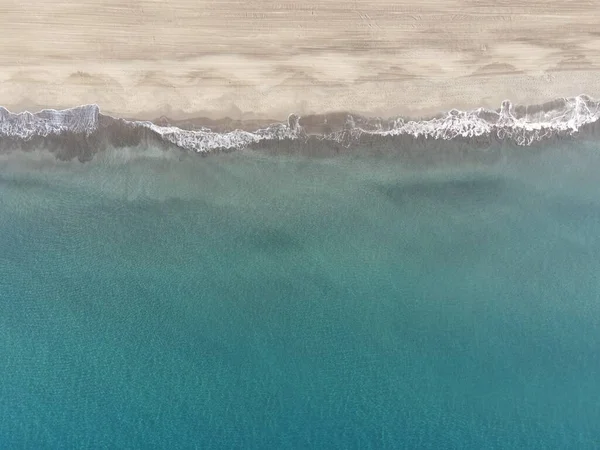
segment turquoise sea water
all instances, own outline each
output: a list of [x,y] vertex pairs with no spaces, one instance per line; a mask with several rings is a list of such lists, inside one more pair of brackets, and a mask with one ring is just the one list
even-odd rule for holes
[[600,440],[600,223],[600,146],[582,143],[482,167],[408,169],[394,157],[313,159],[238,153],[200,158],[122,152],[102,155],[89,163],[58,163],[37,155],[5,157],[0,170],[0,448],[595,448]]

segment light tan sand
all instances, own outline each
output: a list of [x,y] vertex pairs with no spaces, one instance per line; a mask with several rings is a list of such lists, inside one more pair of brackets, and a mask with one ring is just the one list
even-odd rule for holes
[[506,97],[515,103],[528,104],[584,93],[594,97],[600,96],[600,5],[599,1],[537,0],[306,0],[299,2],[260,0],[80,0],[76,2],[52,0],[0,0],[0,104],[14,110],[67,107],[97,102],[103,112],[124,117],[151,119],[164,115],[179,119],[192,116],[283,119],[291,112],[302,114],[347,111],[373,115],[426,116],[452,108],[497,107]]

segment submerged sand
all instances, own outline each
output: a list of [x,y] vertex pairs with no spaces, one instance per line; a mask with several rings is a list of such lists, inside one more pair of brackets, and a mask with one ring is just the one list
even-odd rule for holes
[[153,119],[163,115],[178,119],[201,116],[239,120],[284,119],[289,113],[310,114],[346,111],[367,115],[422,117],[453,108],[497,107],[507,98],[518,104],[532,104],[583,93],[596,97],[600,92],[600,32],[597,25],[600,6],[592,1],[533,1],[529,2],[464,0],[384,1],[305,0],[299,3],[258,0],[215,2],[192,0],[142,1],[84,0],[74,3],[51,0],[36,0],[28,2],[0,2],[0,25],[4,35],[0,47],[0,104],[14,111],[97,103],[103,112],[122,117]]

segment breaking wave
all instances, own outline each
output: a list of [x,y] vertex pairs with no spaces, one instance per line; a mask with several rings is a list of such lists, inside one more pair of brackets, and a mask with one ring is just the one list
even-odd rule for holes
[[468,141],[483,146],[493,142],[527,146],[553,138],[573,136],[585,128],[597,124],[600,117],[600,103],[585,95],[558,99],[541,105],[515,106],[505,100],[499,109],[493,110],[481,108],[469,111],[452,110],[440,116],[421,120],[410,120],[399,117],[387,119],[342,113],[305,116],[290,115],[287,122],[270,124],[251,130],[242,129],[249,125],[239,122],[237,127],[205,119],[172,122],[164,118],[153,121],[138,121],[121,119],[101,114],[98,105],[86,105],[64,110],[47,109],[36,113],[13,113],[0,106],[0,151],[22,150],[46,148],[56,152],[58,157],[65,159],[76,157],[83,161],[93,158],[93,154],[109,145],[116,147],[133,146],[152,143],[204,154],[217,151],[257,148],[272,148],[284,146],[298,150],[305,148],[318,153],[320,147],[341,151],[355,147],[384,143],[387,147],[401,149],[420,143],[447,144],[451,141]]

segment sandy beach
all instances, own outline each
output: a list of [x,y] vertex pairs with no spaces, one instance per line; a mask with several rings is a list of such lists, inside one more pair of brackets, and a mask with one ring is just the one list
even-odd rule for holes
[[217,119],[228,117],[238,120],[283,119],[290,113],[309,114],[348,111],[369,115],[423,117],[453,108],[498,107],[504,98],[523,105],[584,93],[596,98],[600,93],[600,33],[596,24],[600,6],[592,1],[534,1],[530,2],[455,0],[438,1],[336,0],[307,0],[298,3],[261,0],[211,2],[192,0],[143,1],[83,0],[75,4],[53,0],[36,0],[25,3],[5,0],[0,3],[0,28],[4,31],[0,47],[0,104],[14,111],[69,107],[96,102],[104,113],[138,119],[207,117]]

